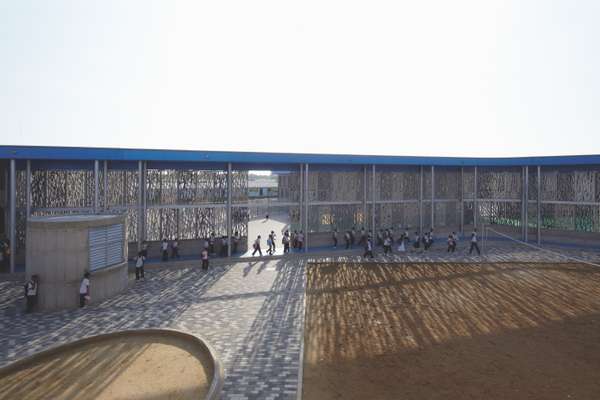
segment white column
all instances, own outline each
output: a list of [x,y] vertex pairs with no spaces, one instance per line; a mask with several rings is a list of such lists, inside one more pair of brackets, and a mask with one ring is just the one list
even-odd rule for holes
[[304,231],[304,174],[304,164],[300,164],[299,169],[299,215],[300,229]]
[[374,163],[372,166],[372,180],[371,191],[372,189],[371,197],[372,201],[371,202],[372,205],[371,210],[372,214],[371,215],[371,228],[373,233],[373,237],[375,237],[376,233],[375,219],[376,201],[376,166]]
[[464,236],[464,167],[461,167],[461,172],[460,177],[461,175],[460,181],[461,179],[460,190],[460,232],[461,236]]
[[15,273],[16,245],[16,160],[11,158],[10,163],[10,187],[9,191],[10,211],[10,219],[9,223],[10,227],[9,235],[10,245],[10,273]]
[[304,251],[306,252],[308,251],[309,235],[309,221],[308,217],[309,207],[309,165],[307,162],[305,165],[305,177],[304,181],[305,187],[305,205],[304,203],[305,211],[305,216],[304,214],[305,222],[305,228],[304,232],[305,240],[305,244],[304,242],[305,247]]
[[31,215],[31,205],[32,201],[31,190],[31,161],[27,159],[26,170],[26,219],[29,219]]
[[98,214],[99,210],[99,161],[95,159],[94,164],[94,193],[93,212]]
[[430,228],[433,229],[435,224],[435,203],[434,205],[435,197],[435,168],[432,164],[431,169],[431,224]]
[[143,161],[139,160],[138,163],[138,200],[137,209],[138,213],[137,246],[137,252],[141,251],[142,247],[143,237],[143,221],[144,203],[143,199],[144,195],[144,174]]
[[542,201],[541,170],[541,166],[537,166],[537,237],[537,241],[538,245],[541,245],[541,207]]
[[474,168],[474,188],[473,209],[473,221],[475,230],[477,228],[478,218],[478,205],[477,201],[478,193],[478,169],[476,165]]
[[227,168],[227,229],[227,256],[231,258],[232,248],[231,238],[232,234],[232,163],[228,163]]
[[363,222],[362,224],[366,231],[367,229],[368,231],[367,209],[367,167],[365,164],[363,167],[363,197],[362,201],[363,215]]
[[523,241],[527,242],[528,240],[528,181],[528,165],[523,168],[523,185],[522,189],[523,195],[522,219],[521,219],[523,231],[522,232],[522,237]]
[[423,231],[423,197],[424,179],[424,175],[423,166],[420,166],[419,192],[419,201],[418,205],[419,211],[419,234],[421,235]]
[[103,208],[106,212],[108,209],[108,161],[104,159],[103,166]]

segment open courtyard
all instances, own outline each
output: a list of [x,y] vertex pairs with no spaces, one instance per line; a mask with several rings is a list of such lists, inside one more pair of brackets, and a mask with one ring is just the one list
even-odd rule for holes
[[[464,247],[449,256],[441,246],[427,253],[385,256],[378,252],[374,261],[364,262],[358,251],[341,251],[217,263],[204,273],[192,260],[167,264],[149,263],[145,281],[130,281],[129,289],[116,297],[82,309],[56,312],[23,314],[21,283],[2,280],[0,326],[0,360],[3,365],[54,345],[97,334],[133,328],[173,328],[201,336],[215,348],[224,368],[223,399],[372,398],[441,398],[462,388],[473,398],[494,393],[520,398],[548,398],[549,393],[578,395],[580,399],[598,393],[600,350],[597,343],[600,279],[600,271],[589,265],[564,264],[561,258],[549,253],[519,249],[502,242],[488,246],[485,256],[469,256]],[[598,258],[595,253],[574,250],[568,253],[595,262]]]

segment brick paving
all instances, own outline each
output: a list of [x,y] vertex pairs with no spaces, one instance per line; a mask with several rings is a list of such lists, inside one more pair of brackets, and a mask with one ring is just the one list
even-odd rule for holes
[[[208,273],[194,266],[176,268],[163,267],[146,272],[146,281],[132,283],[127,291],[109,300],[81,309],[47,313],[23,314],[22,287],[18,282],[0,281],[0,366],[50,346],[100,333],[133,328],[166,327],[184,330],[202,336],[216,349],[225,369],[222,399],[296,399],[298,395],[304,316],[305,266],[307,261],[337,261],[362,262],[361,250],[348,251],[322,252],[286,258],[235,261],[227,265],[214,266]],[[415,261],[450,262],[549,261],[566,261],[562,257],[549,253],[516,247],[508,243],[494,243],[487,246],[485,256],[468,255],[463,242],[455,254],[445,253],[445,247],[438,243],[427,253],[394,254],[384,257],[378,248],[375,262]],[[598,254],[588,251],[559,249],[561,253],[600,263]]]

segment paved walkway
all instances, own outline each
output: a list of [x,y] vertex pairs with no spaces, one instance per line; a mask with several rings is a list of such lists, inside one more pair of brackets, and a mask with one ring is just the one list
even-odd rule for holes
[[[0,366],[49,346],[96,334],[130,328],[167,327],[184,330],[204,337],[217,350],[225,369],[223,399],[296,399],[298,392],[304,312],[305,267],[306,261],[336,261],[357,262],[362,260],[357,249],[353,252],[322,253],[305,256],[254,261],[245,260],[222,266],[215,266],[208,272],[192,267],[174,269],[164,268],[147,271],[146,281],[134,283],[126,292],[112,299],[81,309],[42,314],[25,315],[22,311],[22,287],[20,283],[4,281],[0,283]],[[394,254],[385,258],[380,252],[374,261],[496,262],[503,261],[566,261],[560,257],[547,252],[533,251],[499,243],[487,247],[486,256],[469,256],[463,247],[450,256],[441,245],[426,254]],[[572,250],[570,254],[600,263],[598,254]]]

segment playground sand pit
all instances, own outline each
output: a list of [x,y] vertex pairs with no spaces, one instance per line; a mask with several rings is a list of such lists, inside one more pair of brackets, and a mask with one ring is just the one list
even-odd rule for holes
[[0,399],[92,399],[105,400],[128,399],[203,399],[207,394],[213,374],[213,364],[209,353],[200,348],[197,344],[175,335],[141,334],[135,336],[113,337],[71,348],[61,353],[41,357],[6,376],[0,375]]
[[600,270],[585,265],[520,263],[450,263],[360,264],[325,263],[308,265],[304,355],[303,400],[320,399],[445,399],[600,399]]

